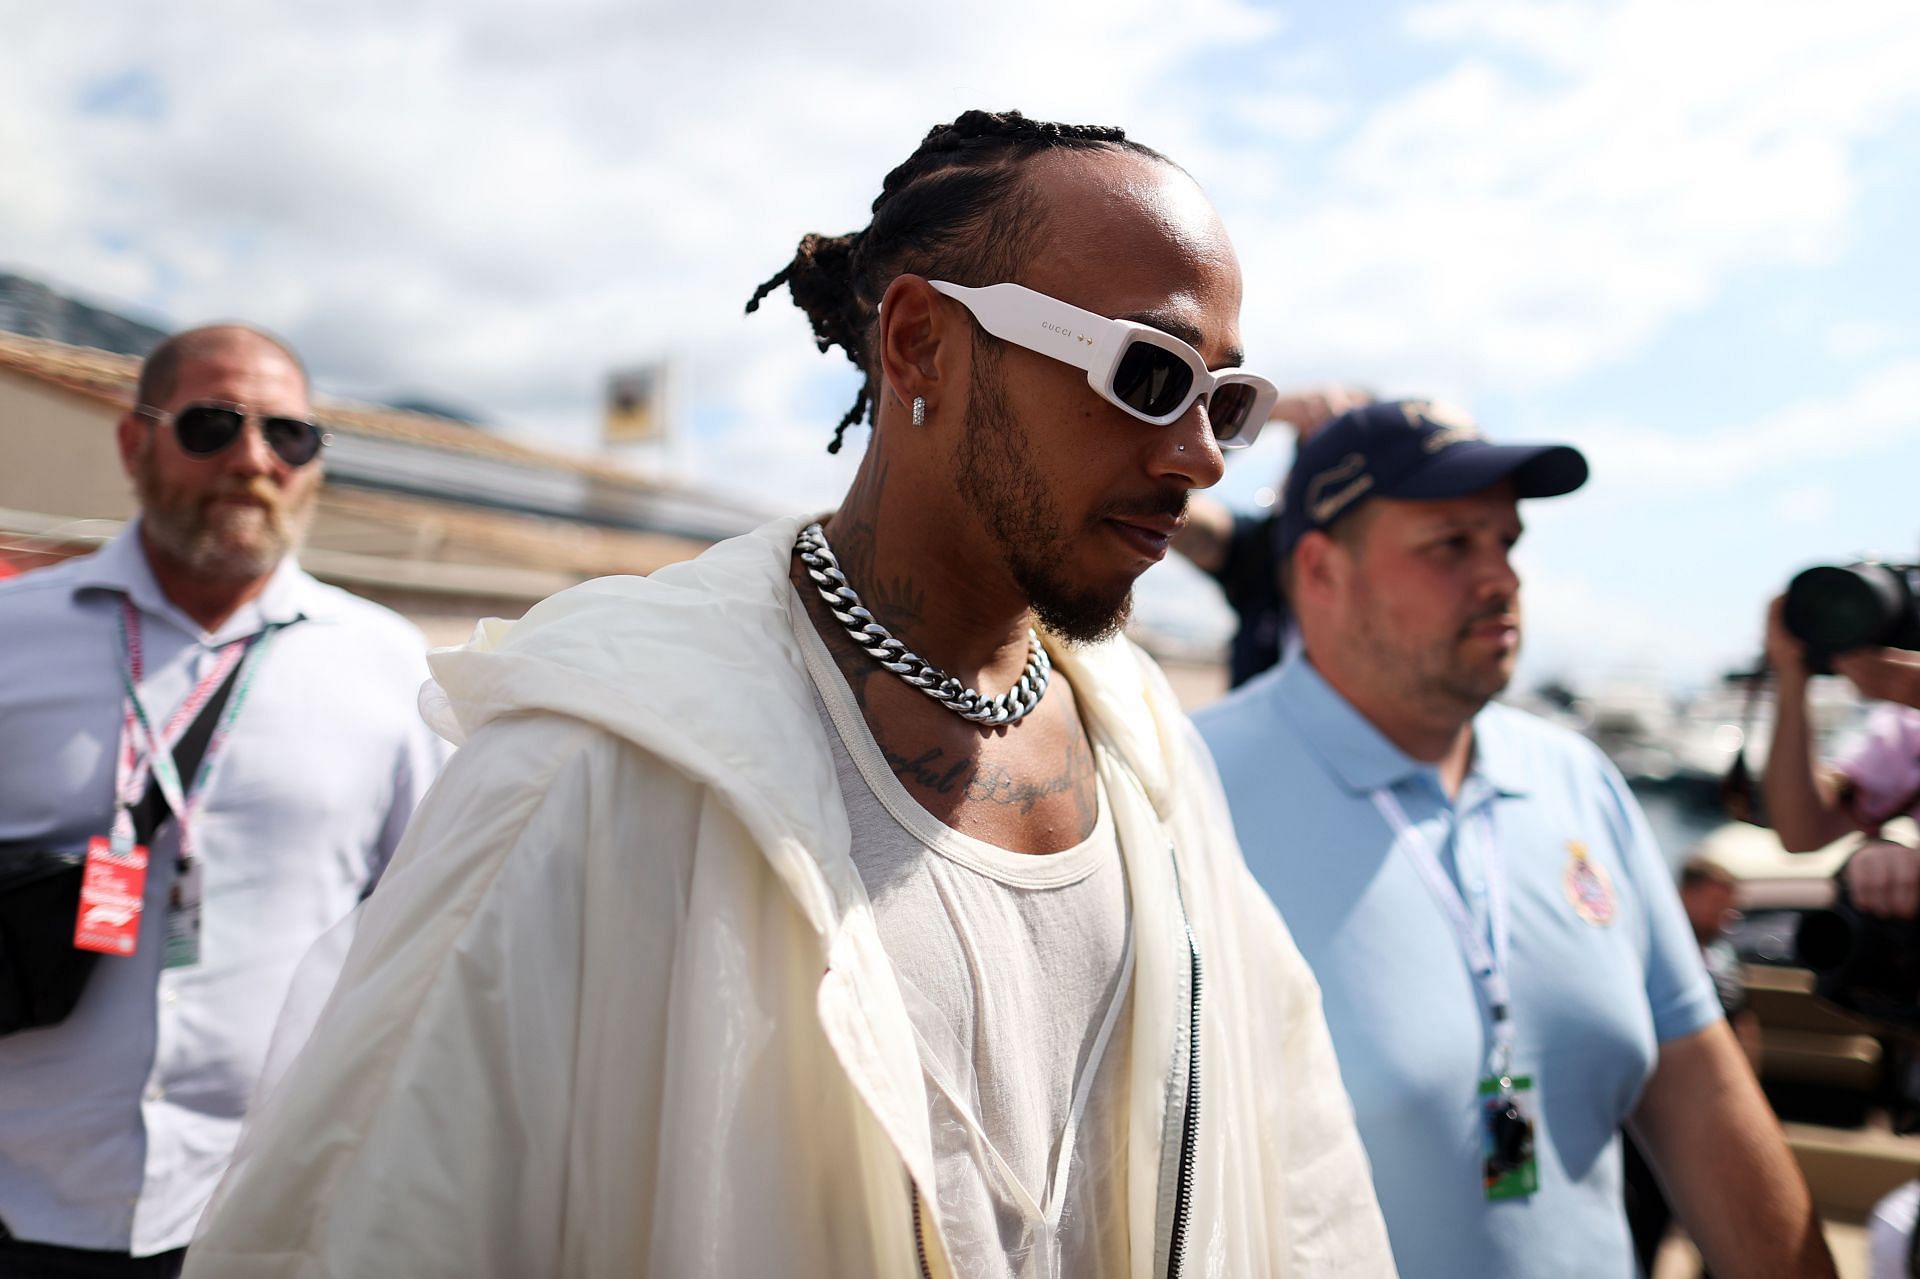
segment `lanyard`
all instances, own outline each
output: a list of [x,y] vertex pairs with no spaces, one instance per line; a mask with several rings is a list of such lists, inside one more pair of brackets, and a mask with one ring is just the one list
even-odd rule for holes
[[1372,800],[1407,852],[1425,884],[1450,923],[1487,1007],[1493,1037],[1488,1059],[1491,1076],[1505,1082],[1511,1075],[1516,1034],[1511,1014],[1511,999],[1507,976],[1509,953],[1509,919],[1504,867],[1493,844],[1490,821],[1484,809],[1473,815],[1472,824],[1478,828],[1482,873],[1486,879],[1491,946],[1425,833],[1411,822],[1390,789],[1382,787],[1372,791]]
[[[125,700],[123,723],[116,763],[114,834],[131,844],[133,833],[133,809],[142,799],[150,775],[172,812],[180,835],[180,860],[189,861],[191,820],[201,802],[214,759],[225,742],[277,626],[271,625],[257,635],[227,643],[219,650],[212,666],[158,731],[137,689],[145,671],[140,616],[130,599],[123,600],[120,632],[127,659],[120,670]],[[184,786],[173,761],[173,747],[210,698],[244,659],[245,665],[215,727],[194,777]]]

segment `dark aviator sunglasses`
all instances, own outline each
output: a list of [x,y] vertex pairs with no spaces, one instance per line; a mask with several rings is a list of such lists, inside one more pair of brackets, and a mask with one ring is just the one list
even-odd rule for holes
[[236,440],[250,417],[258,421],[263,440],[286,465],[297,468],[309,464],[332,439],[316,423],[301,418],[253,414],[243,405],[216,402],[196,402],[171,413],[146,405],[136,406],[136,412],[159,422],[171,422],[179,448],[191,457],[205,459],[219,454]]

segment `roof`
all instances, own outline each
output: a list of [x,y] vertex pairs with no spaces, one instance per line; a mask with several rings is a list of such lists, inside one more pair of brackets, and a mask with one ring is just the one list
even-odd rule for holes
[[[521,443],[431,416],[316,395],[313,411],[331,429],[564,471],[619,486],[661,491],[685,489],[681,484],[655,479],[610,461]],[[129,408],[141,361],[137,358],[0,331],[0,370],[17,373],[118,409]]]

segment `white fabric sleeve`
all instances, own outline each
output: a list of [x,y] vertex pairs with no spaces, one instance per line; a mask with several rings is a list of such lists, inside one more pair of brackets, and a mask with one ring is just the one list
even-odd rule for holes
[[[587,945],[586,904],[596,859],[608,848],[643,842],[626,806],[609,802],[632,779],[631,752],[570,720],[538,718],[499,723],[463,749],[424,803],[381,887],[367,902],[344,971],[301,1054],[256,1110],[186,1263],[194,1279],[396,1275],[511,1279],[567,1272],[566,1219],[576,1135],[572,1112]],[[652,913],[637,904],[621,1014],[663,1028],[676,895],[662,892]],[[627,1128],[634,1173],[648,1171],[646,1132]],[[644,1215],[650,1187],[628,1185],[635,1214]],[[646,1079],[633,1079],[636,1094],[652,1095]]]

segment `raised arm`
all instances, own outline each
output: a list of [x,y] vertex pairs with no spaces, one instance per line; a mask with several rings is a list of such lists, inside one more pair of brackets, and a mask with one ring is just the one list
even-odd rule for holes
[[[1290,426],[1299,440],[1303,441],[1333,417],[1373,401],[1371,393],[1353,386],[1329,384],[1283,391],[1273,410],[1273,422],[1268,431]],[[1232,511],[1215,499],[1195,494],[1189,501],[1187,524],[1174,536],[1172,547],[1206,573],[1217,575],[1226,565],[1233,532]]]
[[1920,710],[1920,653],[1888,648],[1866,648],[1835,655],[1831,662],[1835,671],[1853,684],[1862,697],[1872,700],[1891,702]]
[[1802,645],[1786,631],[1782,619],[1784,596],[1771,602],[1767,621],[1766,652],[1776,680],[1776,706],[1773,733],[1763,781],[1769,819],[1786,850],[1795,853],[1821,848],[1855,829],[1841,777],[1821,767],[1814,757],[1807,695],[1809,675]]

